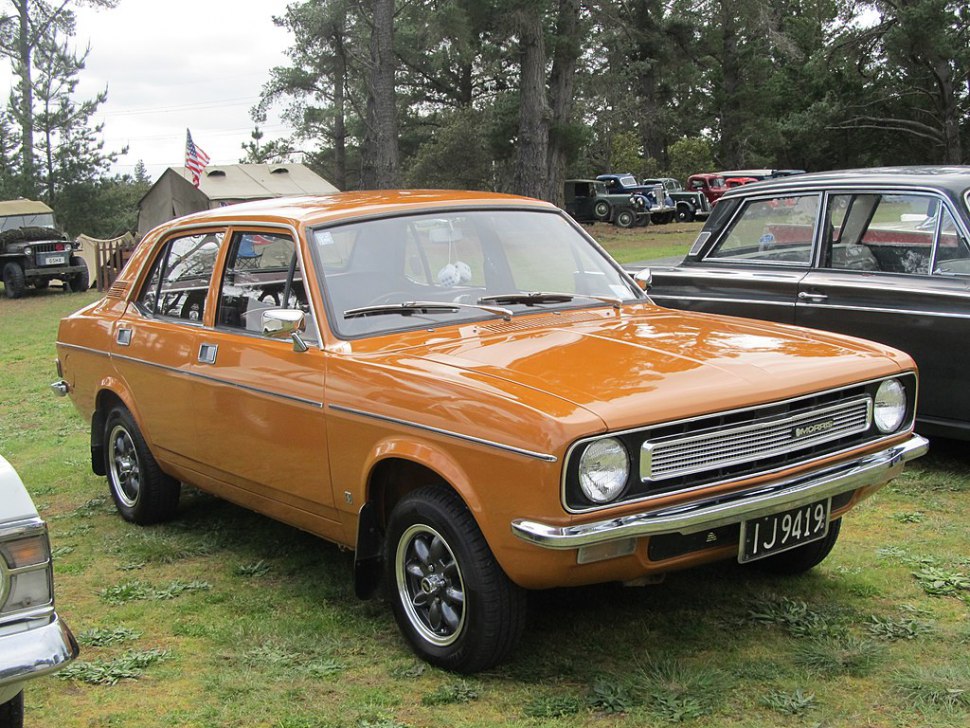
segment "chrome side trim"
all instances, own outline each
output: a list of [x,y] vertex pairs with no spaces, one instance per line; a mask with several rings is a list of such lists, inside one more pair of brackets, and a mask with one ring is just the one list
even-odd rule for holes
[[274,392],[264,389],[225,380],[217,377],[184,370],[132,357],[124,356],[117,354],[111,354],[110,358],[143,365],[187,377],[193,378],[266,396],[293,402],[321,409],[325,406],[320,402],[291,395]]
[[882,485],[900,474],[905,463],[928,452],[928,441],[915,433],[905,442],[857,459],[822,468],[769,484],[721,496],[611,519],[561,527],[524,519],[511,521],[512,532],[519,538],[534,545],[550,549],[571,549],[626,538],[635,538],[671,533],[693,533],[775,513],[870,485]]
[[762,305],[779,306],[789,308],[795,308],[795,301],[771,301],[751,299],[731,298],[725,298],[698,296],[655,294],[651,292],[651,298],[656,301],[667,299],[675,300],[694,301],[712,302],[719,303],[736,303]]
[[[799,303],[799,307],[804,308],[855,311],[861,311],[877,313],[908,315],[927,317],[945,318],[970,319],[970,314],[938,312],[925,310],[921,311],[906,309],[895,309],[872,307],[831,304]],[[800,324],[811,326],[811,323],[807,324]]]
[[557,462],[558,458],[553,455],[537,452],[485,439],[396,418],[346,407],[339,405],[331,404],[327,406],[332,410],[433,433],[460,440],[486,446],[519,455],[548,462]]
[[0,687],[53,672],[75,659],[79,651],[78,643],[65,623],[55,614],[49,623],[43,626],[4,636],[0,639],[4,659],[0,665]]
[[105,357],[109,357],[109,353],[106,351],[64,342],[58,340],[55,342],[56,346],[80,351]]

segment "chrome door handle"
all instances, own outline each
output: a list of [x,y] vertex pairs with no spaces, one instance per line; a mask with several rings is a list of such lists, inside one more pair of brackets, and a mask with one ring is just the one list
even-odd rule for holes
[[202,363],[211,364],[215,364],[218,349],[217,345],[203,343],[200,347],[198,357],[198,361]]
[[820,303],[826,301],[828,297],[826,294],[816,293],[812,293],[803,291],[798,293],[798,298],[801,300],[816,303]]

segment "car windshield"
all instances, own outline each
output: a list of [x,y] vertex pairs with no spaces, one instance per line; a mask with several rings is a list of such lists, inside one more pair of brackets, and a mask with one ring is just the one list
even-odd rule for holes
[[312,250],[327,300],[329,320],[338,335],[350,338],[410,328],[427,328],[502,316],[500,309],[515,314],[574,307],[609,305],[610,301],[640,299],[643,294],[613,262],[558,213],[530,210],[500,210],[496,211],[455,211],[377,219],[317,229],[310,236]]
[[636,179],[631,175],[630,175],[620,177],[620,183],[625,187],[633,187],[638,186]]

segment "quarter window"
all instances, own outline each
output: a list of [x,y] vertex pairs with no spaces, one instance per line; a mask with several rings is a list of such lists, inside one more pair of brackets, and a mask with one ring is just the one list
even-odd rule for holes
[[202,321],[214,266],[224,236],[223,232],[207,233],[174,238],[166,244],[162,254],[157,258],[139,299],[139,304],[143,311],[156,315],[173,317],[194,321]]
[[951,275],[955,274],[970,275],[970,247],[967,240],[960,232],[949,209],[944,209],[938,237],[933,273],[941,275]]
[[745,204],[721,240],[707,258],[761,264],[775,264],[808,265],[811,259],[812,245],[819,206],[819,195],[800,195],[754,200]]

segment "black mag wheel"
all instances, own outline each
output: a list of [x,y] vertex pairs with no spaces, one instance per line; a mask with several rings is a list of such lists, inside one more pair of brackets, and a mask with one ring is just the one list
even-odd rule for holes
[[839,536],[841,525],[841,518],[830,522],[828,532],[824,538],[772,556],[752,562],[752,566],[766,572],[781,575],[796,575],[806,572],[823,561],[832,550]]
[[162,472],[128,410],[120,406],[111,410],[106,420],[104,442],[105,467],[110,492],[120,514],[126,520],[142,525],[160,522],[171,518],[177,510],[180,491],[180,483]]
[[429,486],[409,493],[395,507],[388,522],[385,546],[385,589],[400,629],[414,651],[425,660],[446,669],[462,673],[474,673],[504,660],[516,645],[524,627],[526,605],[525,592],[510,581],[495,559],[474,519],[459,497],[447,488]]

